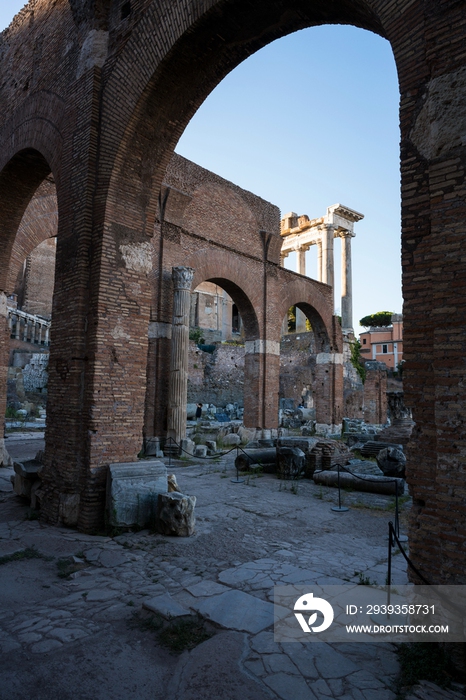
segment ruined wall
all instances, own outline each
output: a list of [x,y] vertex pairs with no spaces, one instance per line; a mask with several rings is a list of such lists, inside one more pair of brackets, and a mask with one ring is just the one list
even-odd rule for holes
[[353,419],[364,419],[364,386],[361,378],[351,361],[351,347],[350,342],[344,342],[343,349],[343,370],[344,392],[343,400],[344,402],[344,416]]
[[289,334],[282,336],[280,346],[280,398],[294,399],[295,407],[302,402],[305,407],[310,408],[315,407],[316,403],[315,388],[315,341],[313,332]]
[[194,342],[190,342],[189,354],[188,403],[212,403],[218,407],[223,407],[229,403],[238,403],[241,408],[244,404],[244,376],[245,350],[244,346],[226,345],[218,345],[213,354],[198,349]]
[[[164,205],[161,233],[163,248],[162,265],[152,273],[153,306],[149,335],[149,361],[147,373],[148,387],[146,405],[145,435],[163,436],[166,428],[166,397],[168,392],[169,346],[172,294],[171,271],[173,266],[184,264],[195,270],[192,288],[208,280],[225,290],[237,307],[241,317],[246,345],[244,367],[244,391],[245,423],[250,427],[276,427],[278,418],[279,352],[281,322],[289,306],[306,299],[309,311],[320,331],[317,345],[328,348],[341,342],[338,329],[334,330],[330,290],[328,286],[279,267],[280,236],[279,231],[279,211],[276,206],[175,154],[171,160],[164,177]],[[326,410],[333,410],[333,401],[326,401]],[[220,402],[222,394],[216,388],[214,394]],[[328,392],[333,391],[333,384],[325,387]]]
[[387,371],[386,366],[382,363],[374,361],[365,362],[366,374],[366,379],[364,385],[364,406],[363,417],[365,422],[373,424],[385,424],[387,421]]

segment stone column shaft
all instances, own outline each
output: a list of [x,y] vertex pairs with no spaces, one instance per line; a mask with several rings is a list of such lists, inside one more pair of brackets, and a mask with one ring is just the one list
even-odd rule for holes
[[324,229],[322,239],[322,282],[330,285],[333,290],[334,284],[334,228],[331,226],[325,226]]
[[306,251],[304,248],[299,248],[296,250],[297,266],[297,272],[302,275],[306,276],[306,261],[305,257]]
[[317,241],[317,278],[319,282],[322,282],[322,240]]
[[[299,248],[296,250],[297,262],[297,272],[305,277],[306,274],[306,257],[305,259],[306,251],[304,248]],[[300,309],[296,308],[295,312],[296,320],[296,332],[306,332],[306,316]]]
[[348,330],[353,328],[352,309],[352,272],[351,249],[351,235],[342,236],[341,255],[341,268],[342,280],[341,291],[342,297],[341,301],[342,323],[342,329]]
[[187,267],[180,266],[172,268],[172,276],[174,288],[170,372],[168,410],[168,437],[172,438],[178,443],[186,437],[188,362],[190,303],[190,292],[194,269]]

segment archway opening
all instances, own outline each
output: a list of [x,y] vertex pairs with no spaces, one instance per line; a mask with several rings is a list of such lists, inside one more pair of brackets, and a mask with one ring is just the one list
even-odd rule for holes
[[188,405],[202,403],[204,414],[221,416],[221,420],[242,420],[245,413],[248,417],[256,411],[258,377],[255,364],[251,362],[246,351],[245,339],[254,340],[258,335],[258,322],[256,313],[246,294],[234,283],[224,278],[213,278],[199,283],[191,294],[190,333],[188,388]]

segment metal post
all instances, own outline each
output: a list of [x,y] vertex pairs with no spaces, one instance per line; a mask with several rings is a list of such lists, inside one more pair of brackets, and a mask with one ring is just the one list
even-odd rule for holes
[[341,503],[341,498],[340,477],[340,464],[337,465],[338,473],[338,507],[333,506],[330,510],[337,512],[345,512],[349,510],[348,507],[342,506]]
[[393,541],[393,524],[390,520],[389,525],[389,533],[388,556],[388,562],[387,585],[387,607],[390,603],[391,585],[391,561]]

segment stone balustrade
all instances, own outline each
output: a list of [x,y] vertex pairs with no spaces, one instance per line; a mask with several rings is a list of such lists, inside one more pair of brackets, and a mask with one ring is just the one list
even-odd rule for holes
[[7,307],[8,313],[8,322],[10,333],[10,338],[37,345],[46,346],[50,346],[50,334],[51,322],[44,319],[38,316],[21,311],[13,308]]

